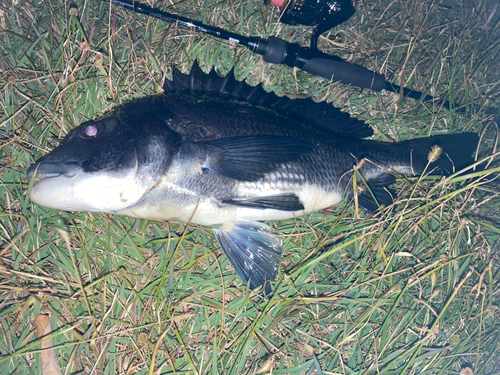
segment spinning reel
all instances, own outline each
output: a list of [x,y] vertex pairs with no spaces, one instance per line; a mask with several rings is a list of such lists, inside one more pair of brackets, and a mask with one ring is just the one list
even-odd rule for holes
[[325,32],[346,21],[356,12],[351,0],[265,0],[266,5],[270,5],[280,7],[281,15],[280,21],[293,26],[297,25],[316,26],[312,36],[310,45],[311,49],[316,49],[319,36]]

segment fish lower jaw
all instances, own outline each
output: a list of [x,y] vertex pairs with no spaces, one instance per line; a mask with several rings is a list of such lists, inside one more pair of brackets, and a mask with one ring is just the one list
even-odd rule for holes
[[111,178],[104,173],[100,174],[86,174],[80,171],[73,177],[69,178],[62,176],[47,178],[43,179],[34,185],[30,193],[30,198],[33,203],[52,209],[68,211],[76,211],[99,212],[114,213],[119,210],[135,204],[139,201],[148,188],[138,179],[131,180],[129,176],[125,176],[122,178]]

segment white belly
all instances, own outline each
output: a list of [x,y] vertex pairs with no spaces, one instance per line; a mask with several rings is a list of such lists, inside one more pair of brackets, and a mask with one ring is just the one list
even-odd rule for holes
[[[342,200],[342,195],[336,192],[328,191],[320,187],[306,184],[301,187],[294,186],[294,192],[304,206],[304,210],[296,211],[286,211],[271,209],[260,209],[231,205],[220,205],[215,199],[199,197],[198,202],[181,206],[175,203],[164,200],[153,200],[132,208],[121,210],[117,212],[119,214],[146,219],[162,221],[166,221],[177,218],[185,222],[208,226],[225,224],[240,220],[263,221],[285,220],[323,209],[338,203]],[[286,192],[282,190],[278,190],[271,188],[261,187],[251,195],[260,196],[274,195]],[[240,192],[245,195],[250,194],[249,187],[243,185]]]

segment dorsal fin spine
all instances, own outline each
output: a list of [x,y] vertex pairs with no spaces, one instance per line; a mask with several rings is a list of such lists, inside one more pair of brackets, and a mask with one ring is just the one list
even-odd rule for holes
[[290,99],[284,96],[280,97],[271,92],[266,92],[261,84],[252,87],[243,81],[237,80],[233,69],[223,78],[213,68],[208,74],[204,73],[199,64],[195,61],[189,74],[183,74],[177,68],[173,68],[173,76],[172,80],[165,79],[164,86],[165,93],[180,91],[189,92],[193,95],[199,95],[214,94],[231,99],[248,102],[252,104],[272,109],[283,115],[289,116],[325,132],[356,138],[365,138],[370,136],[374,133],[367,124],[357,119],[325,102],[316,103],[311,98],[303,99]]

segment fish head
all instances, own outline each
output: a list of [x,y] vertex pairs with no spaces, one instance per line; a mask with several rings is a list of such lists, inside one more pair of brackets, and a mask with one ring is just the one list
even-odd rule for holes
[[134,205],[150,190],[167,169],[179,141],[177,135],[152,115],[147,118],[129,118],[117,115],[94,121],[88,121],[75,128],[63,139],[58,147],[32,165],[27,171],[28,179],[34,178],[34,184],[29,196],[32,202],[49,208],[70,211],[106,212],[111,213]]

